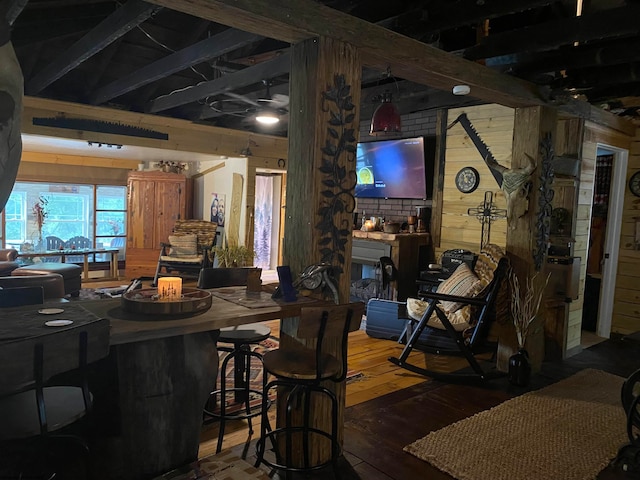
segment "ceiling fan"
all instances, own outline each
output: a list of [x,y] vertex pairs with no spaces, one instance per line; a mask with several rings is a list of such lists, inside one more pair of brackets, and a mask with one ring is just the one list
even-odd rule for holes
[[225,95],[249,104],[251,106],[244,111],[248,114],[255,114],[255,120],[260,123],[267,125],[272,125],[278,123],[283,115],[288,113],[289,96],[277,93],[271,95],[270,88],[272,84],[268,79],[261,81],[266,88],[265,94],[261,97],[254,99],[247,96],[238,94],[231,92],[225,92]]

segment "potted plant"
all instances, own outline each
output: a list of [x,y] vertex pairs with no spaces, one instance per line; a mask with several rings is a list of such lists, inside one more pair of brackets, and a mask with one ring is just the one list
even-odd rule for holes
[[212,249],[214,254],[214,258],[218,258],[218,266],[222,268],[231,267],[240,267],[251,266],[256,255],[253,248],[247,247],[243,245],[228,245],[223,246],[214,246]]
[[518,351],[509,358],[509,380],[513,385],[526,386],[529,382],[531,371],[531,365],[528,353],[525,348],[527,339],[533,331],[544,291],[549,279],[550,274],[543,280],[538,277],[538,273],[534,274],[531,278],[527,277],[525,286],[522,290],[518,277],[514,271],[510,269],[509,276],[511,291],[511,302],[510,306],[513,323],[515,328],[518,345]]

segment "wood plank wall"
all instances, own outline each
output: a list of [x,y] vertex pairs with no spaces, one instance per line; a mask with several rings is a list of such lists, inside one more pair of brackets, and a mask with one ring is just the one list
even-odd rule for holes
[[[441,240],[440,245],[436,250],[436,259],[446,250],[456,248],[464,248],[475,252],[479,252],[481,237],[481,224],[477,218],[468,215],[468,209],[483,204],[485,191],[492,191],[494,195],[494,202],[497,208],[506,209],[505,198],[485,162],[460,123],[447,130],[442,201]],[[449,110],[446,121],[451,124],[461,113],[465,112],[478,133],[499,163],[507,167],[511,166],[512,142],[515,109],[493,104]],[[480,177],[478,189],[469,194],[463,194],[455,187],[455,175],[464,166],[471,166],[478,170]],[[506,235],[507,223],[505,219],[492,222],[490,241],[504,247],[506,243]]]
[[[597,147],[599,143],[629,150],[631,146],[629,137],[586,121],[582,150],[582,157],[579,181],[578,202],[576,220],[574,255],[581,258],[579,298],[570,304],[568,323],[567,340],[565,350],[569,351],[580,346],[585,284],[592,209]],[[640,297],[637,286],[639,274],[640,256],[629,244],[632,239],[634,210],[640,209],[640,203],[635,201],[632,195],[626,190],[623,223],[623,235],[620,253],[612,322],[612,332],[629,333],[640,329],[640,321],[631,316],[637,316],[640,301]],[[640,151],[636,137],[636,153],[630,155],[627,178],[640,166]]]
[[[636,219],[640,220],[640,198],[632,195],[626,187],[625,192],[621,237],[612,322],[612,332],[627,334],[640,331],[640,250],[640,246],[636,246],[634,240]],[[629,158],[626,178],[627,182],[634,173],[640,170],[640,127],[629,144]]]

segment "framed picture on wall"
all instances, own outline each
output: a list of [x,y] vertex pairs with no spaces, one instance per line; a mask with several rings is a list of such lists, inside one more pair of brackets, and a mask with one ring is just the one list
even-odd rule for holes
[[210,221],[217,223],[219,227],[223,227],[225,219],[225,194],[212,193],[211,212],[210,217]]

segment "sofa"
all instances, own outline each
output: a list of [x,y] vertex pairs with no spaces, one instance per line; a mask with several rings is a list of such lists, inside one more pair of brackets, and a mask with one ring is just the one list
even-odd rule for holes
[[0,249],[0,277],[12,275],[11,274],[12,271],[19,267],[19,265],[16,260],[18,255],[18,251],[14,249]]
[[[67,295],[78,296],[81,288],[81,281],[82,267],[72,263],[36,263],[32,265],[21,266],[16,261],[19,252],[14,249],[0,249],[0,287],[4,286],[4,288],[34,286],[42,285],[45,290],[44,296],[45,300],[63,297]],[[62,295],[53,284],[57,283],[57,279],[62,281]],[[22,278],[25,280],[9,280],[12,278]]]
[[0,288],[6,289],[13,288],[43,286],[44,300],[49,301],[61,299],[65,297],[65,288],[63,276],[61,274],[53,274],[26,276],[6,276],[0,277]]

